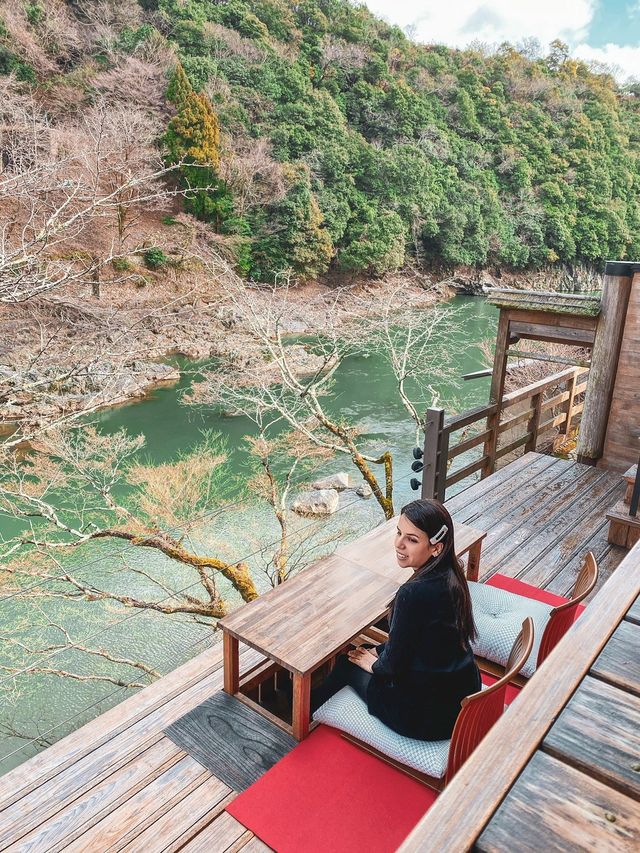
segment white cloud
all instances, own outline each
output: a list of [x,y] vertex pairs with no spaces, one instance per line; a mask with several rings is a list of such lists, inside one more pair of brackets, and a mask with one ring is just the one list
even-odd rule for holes
[[[412,37],[417,41],[463,48],[475,41],[495,45],[507,41],[515,45],[529,38],[537,38],[545,51],[551,42],[558,38],[567,43],[573,55],[585,61],[595,61],[611,67],[620,82],[631,76],[640,78],[640,47],[611,44],[596,49],[585,42],[598,0],[479,0],[450,0],[449,4],[438,0],[364,0],[373,13],[403,27],[413,27]],[[636,0],[628,5],[626,12],[640,15],[640,2]]]
[[640,47],[624,46],[610,43],[601,48],[596,48],[584,43],[579,45],[572,51],[573,55],[587,62],[594,61],[610,67],[617,79],[621,82],[630,77],[640,79]]
[[415,40],[428,43],[442,43],[455,47],[463,47],[476,40],[493,44],[508,41],[514,44],[528,37],[538,38],[544,48],[557,37],[571,45],[583,42],[595,10],[596,0],[513,0],[455,0],[446,4],[439,0],[366,0],[366,4],[375,14],[401,26],[416,25]]

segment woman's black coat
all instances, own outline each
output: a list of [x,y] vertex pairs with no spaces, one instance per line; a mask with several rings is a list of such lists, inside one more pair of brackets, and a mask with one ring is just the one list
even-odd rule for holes
[[447,583],[450,568],[438,566],[433,572],[428,572],[418,580],[408,581],[399,588],[394,604],[388,641],[378,647],[378,659],[373,666],[373,674],[367,690],[368,711],[398,733],[415,738],[434,740],[450,738],[463,698],[480,689],[480,675],[468,642],[462,644],[456,624],[454,602]]

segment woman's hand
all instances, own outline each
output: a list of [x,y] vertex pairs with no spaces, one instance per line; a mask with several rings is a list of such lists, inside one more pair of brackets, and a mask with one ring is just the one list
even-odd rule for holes
[[353,663],[368,672],[372,672],[372,667],[377,659],[377,655],[373,654],[370,650],[359,647],[348,652],[348,659]]

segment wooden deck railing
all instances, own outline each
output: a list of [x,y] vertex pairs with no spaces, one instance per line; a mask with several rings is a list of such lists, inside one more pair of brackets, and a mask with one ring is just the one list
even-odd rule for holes
[[[523,446],[526,452],[535,450],[540,436],[553,428],[562,427],[567,436],[583,408],[583,402],[575,399],[585,392],[587,368],[573,366],[504,396],[500,404],[490,403],[447,418],[442,408],[429,408],[426,413],[423,461],[422,497],[444,500],[447,488],[480,471],[482,479],[494,472],[497,460]],[[457,470],[450,471],[450,463],[464,453],[482,445],[482,455]],[[500,436],[521,426],[525,431],[504,445],[500,445]],[[526,404],[526,409],[504,419],[505,412],[519,405]],[[484,422],[484,429],[469,436],[465,433],[471,426]],[[550,397],[545,397],[557,385],[564,389]],[[451,437],[464,430],[454,445]],[[553,414],[561,405],[563,410],[558,414]]]

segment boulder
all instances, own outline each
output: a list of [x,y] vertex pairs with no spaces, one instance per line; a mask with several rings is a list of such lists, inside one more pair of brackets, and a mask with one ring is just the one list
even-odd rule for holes
[[312,484],[312,488],[318,490],[334,490],[339,492],[351,487],[351,482],[349,474],[345,472],[339,472],[316,481]]
[[362,483],[356,490],[356,494],[361,497],[366,499],[371,497],[373,493],[371,488],[368,483]]
[[339,503],[339,497],[338,492],[334,489],[319,489],[306,492],[300,494],[293,503],[291,509],[299,515],[307,516],[311,516],[332,514],[337,511]]
[[462,271],[458,271],[453,277],[442,281],[439,283],[449,287],[461,294],[480,296],[484,295],[488,288],[496,287],[497,283],[489,273],[483,270],[471,273]]

